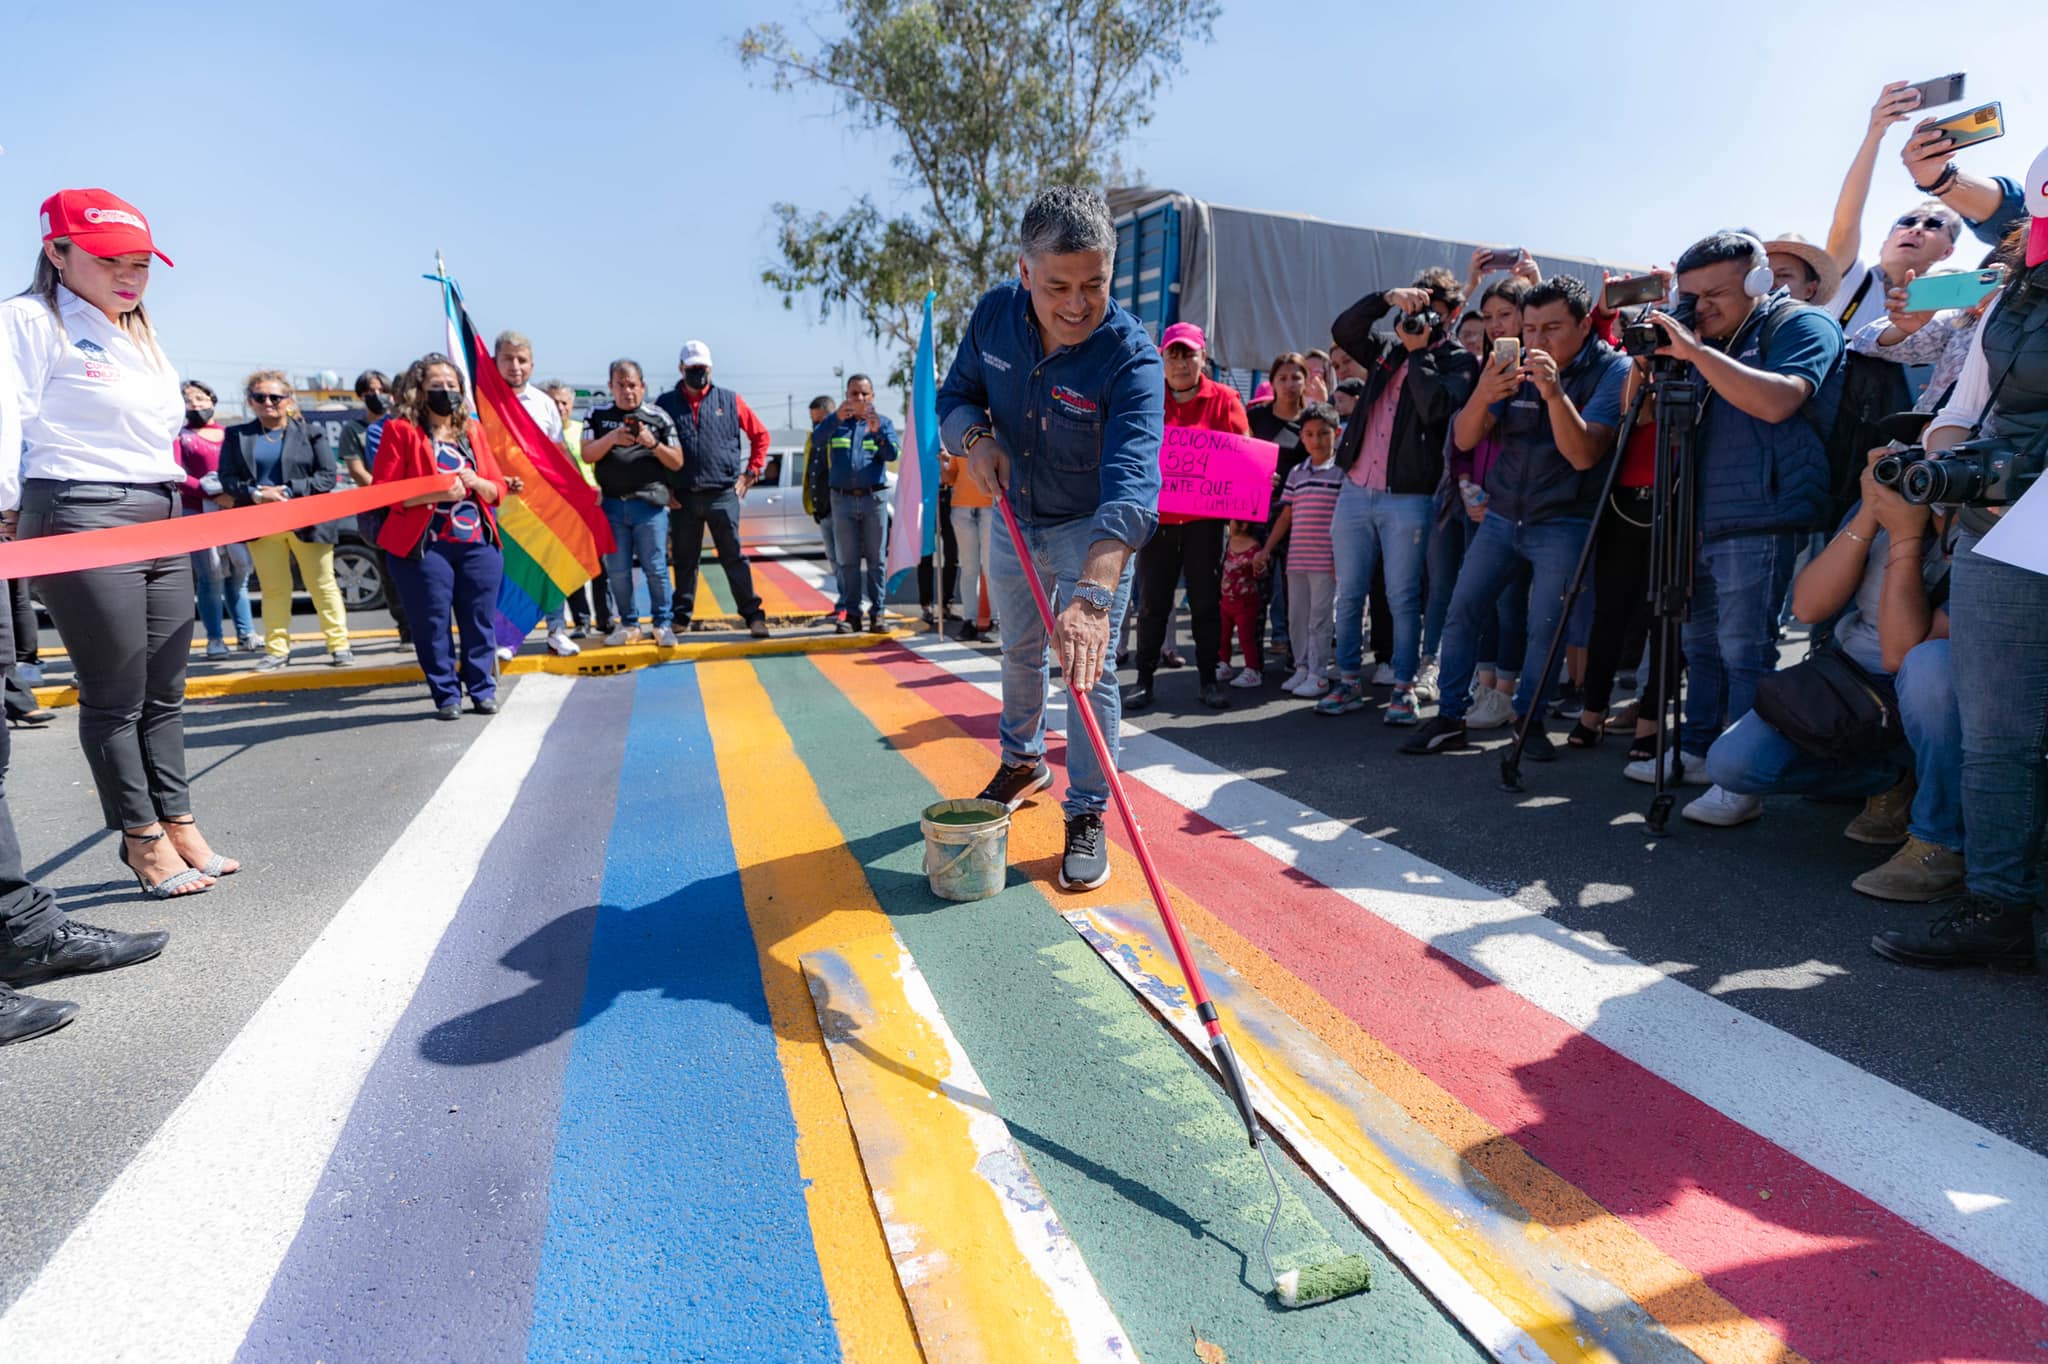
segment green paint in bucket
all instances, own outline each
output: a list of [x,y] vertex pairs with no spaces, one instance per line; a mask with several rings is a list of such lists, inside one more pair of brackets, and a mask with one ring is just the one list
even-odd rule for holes
[[925,847],[925,867],[932,892],[943,899],[970,902],[992,896],[1004,889],[1007,873],[1007,834],[1011,813],[999,802],[976,799],[939,801],[923,810],[921,824]]

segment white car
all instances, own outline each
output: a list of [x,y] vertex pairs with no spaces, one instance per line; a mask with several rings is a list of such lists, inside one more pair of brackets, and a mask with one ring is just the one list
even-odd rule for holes
[[[748,549],[767,547],[823,551],[822,534],[818,525],[803,509],[804,450],[800,445],[777,447],[771,445],[761,479],[743,499],[739,530],[742,547]],[[893,488],[896,474],[891,470],[884,473],[888,486]],[[711,545],[708,532],[705,541],[707,551]]]

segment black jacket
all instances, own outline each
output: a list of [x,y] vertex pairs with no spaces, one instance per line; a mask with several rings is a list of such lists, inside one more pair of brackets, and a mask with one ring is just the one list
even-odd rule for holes
[[1443,453],[1449,425],[1476,386],[1479,362],[1448,336],[1439,334],[1427,348],[1411,352],[1397,341],[1374,334],[1372,327],[1391,310],[1382,293],[1372,293],[1345,310],[1332,324],[1333,340],[1369,370],[1367,388],[1346,425],[1336,453],[1336,464],[1347,472],[1359,457],[1370,409],[1405,366],[1407,374],[1396,409],[1388,460],[1388,491],[1397,494],[1435,494],[1443,475]]
[[[292,417],[285,426],[279,481],[295,499],[336,490],[338,463],[322,429]],[[254,492],[257,486],[251,446],[262,427],[254,420],[225,429],[218,471],[223,492],[233,497],[238,506],[255,505]],[[301,541],[333,545],[340,540],[341,522],[323,522],[294,532]]]

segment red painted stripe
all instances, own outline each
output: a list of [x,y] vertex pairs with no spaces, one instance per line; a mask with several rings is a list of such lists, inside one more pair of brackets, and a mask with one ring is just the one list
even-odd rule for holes
[[[1387,923],[1137,781],[1127,788],[1160,862],[1182,889],[1494,1126],[1811,1359],[2048,1359],[2048,1307],[1920,1229],[1528,1001]],[[993,751],[998,704],[985,693],[897,645],[870,655]]]
[[773,582],[800,607],[824,612],[833,608],[833,601],[798,575],[775,560],[758,558],[751,561],[755,572]]

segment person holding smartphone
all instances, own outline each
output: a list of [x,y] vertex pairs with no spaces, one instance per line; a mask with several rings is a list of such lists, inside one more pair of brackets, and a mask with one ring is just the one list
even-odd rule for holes
[[672,495],[668,476],[683,466],[684,456],[672,421],[664,410],[647,403],[645,379],[636,360],[615,359],[608,370],[612,404],[592,409],[586,420],[582,454],[596,475],[601,504],[612,530],[616,548],[605,559],[606,578],[616,612],[616,627],[604,638],[607,646],[620,646],[640,640],[639,619],[634,600],[632,566],[637,555],[647,588],[655,644],[665,648],[677,642],[670,623],[670,579],[666,548]]
[[828,484],[841,598],[847,614],[835,626],[844,634],[859,629],[865,590],[868,629],[876,634],[884,631],[884,545],[886,522],[886,466],[899,457],[893,424],[875,410],[872,380],[864,374],[854,374],[848,378],[842,403],[812,430],[812,445],[828,462]]

